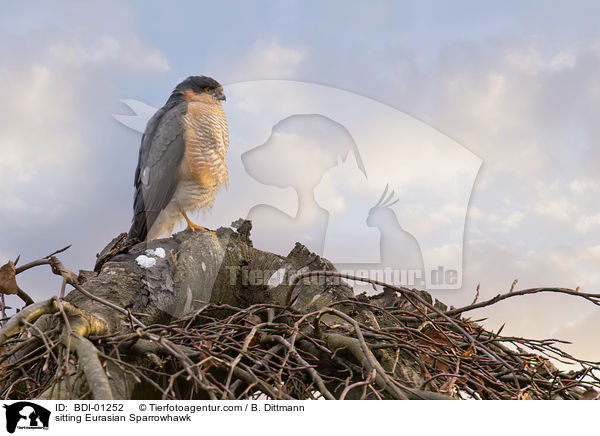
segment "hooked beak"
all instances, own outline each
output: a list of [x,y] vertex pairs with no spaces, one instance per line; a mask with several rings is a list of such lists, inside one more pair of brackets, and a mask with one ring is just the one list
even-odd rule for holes
[[215,97],[217,100],[222,101],[226,101],[226,95],[225,97],[224,93],[218,93]]

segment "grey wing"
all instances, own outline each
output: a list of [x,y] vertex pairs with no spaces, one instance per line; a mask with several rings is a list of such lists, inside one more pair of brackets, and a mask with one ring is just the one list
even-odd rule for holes
[[134,214],[133,221],[129,234],[129,240],[144,241],[161,211],[167,206],[175,191],[178,182],[177,175],[179,165],[185,153],[185,145],[183,135],[183,117],[187,111],[187,103],[183,102],[178,105],[169,109],[161,108],[149,122],[144,133],[140,150],[138,165],[135,176],[135,185]]

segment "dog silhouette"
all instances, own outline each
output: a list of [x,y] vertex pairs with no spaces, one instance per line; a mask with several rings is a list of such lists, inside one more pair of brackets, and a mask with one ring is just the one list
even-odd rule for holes
[[44,428],[48,428],[50,416],[51,412],[43,407],[31,402],[23,401],[21,402],[17,402],[10,405],[4,405],[6,417],[6,428],[8,432],[12,434],[16,429],[17,426],[22,419],[28,420],[28,426],[33,427],[39,427],[39,420]]

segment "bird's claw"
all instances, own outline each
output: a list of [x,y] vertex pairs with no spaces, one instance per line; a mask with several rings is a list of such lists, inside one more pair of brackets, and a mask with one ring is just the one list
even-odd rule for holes
[[187,229],[191,229],[194,233],[197,230],[210,233],[212,234],[216,234],[217,233],[213,231],[201,226],[199,226],[195,224],[190,221],[188,224]]

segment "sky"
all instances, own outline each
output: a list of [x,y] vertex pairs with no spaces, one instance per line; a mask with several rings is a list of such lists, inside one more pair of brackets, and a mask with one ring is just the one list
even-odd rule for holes
[[[357,256],[378,248],[377,226],[364,226],[359,234],[347,226],[351,217],[363,216],[362,224],[389,182],[398,201],[392,209],[398,222],[420,242],[422,257],[461,266],[460,288],[433,292],[443,301],[454,305],[469,304],[479,283],[481,300],[507,290],[517,278],[517,288],[561,286],[593,292],[600,288],[600,142],[600,30],[600,4],[594,1],[556,2],[521,1],[309,2],[54,2],[37,2],[7,4],[0,19],[0,194],[0,264],[21,254],[23,261],[34,260],[70,243],[73,247],[61,257],[69,269],[92,269],[96,254],[117,234],[129,229],[140,133],[118,122],[112,115],[133,113],[120,100],[131,99],[160,108],[177,82],[190,75],[208,74],[223,83],[229,98],[224,107],[230,125],[230,183],[211,211],[198,217],[213,226],[226,225],[246,212],[254,220],[259,248],[287,251],[281,237],[295,213],[294,228],[308,246],[324,209],[329,213],[329,232],[322,250],[334,257],[349,253]],[[558,337],[575,342],[569,349],[587,358],[600,360],[595,333],[600,325],[600,313],[592,304],[556,295],[536,295],[507,301],[472,315],[487,318],[486,327],[497,328],[506,322],[505,333],[538,337]],[[328,144],[345,144],[325,173],[282,184],[281,162],[295,163],[293,142],[319,156],[318,138],[328,137]],[[61,281],[42,268],[19,276],[20,286],[37,299],[57,294]],[[340,123],[318,130],[319,121],[295,117],[311,112]],[[364,180],[356,160],[359,155],[365,160]],[[408,235],[397,230],[395,242]],[[274,145],[278,153],[264,152]]]

